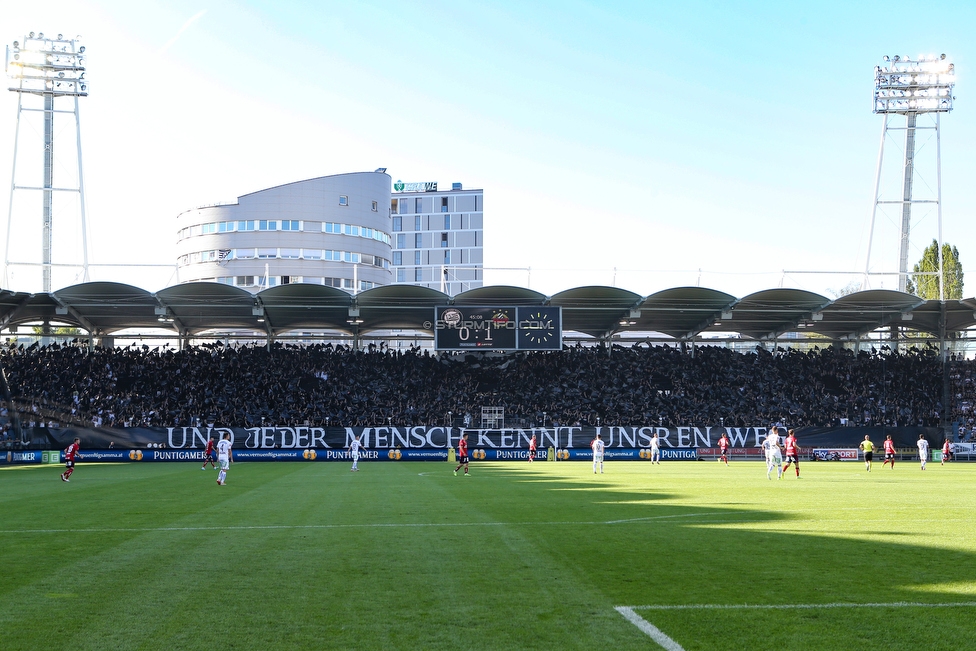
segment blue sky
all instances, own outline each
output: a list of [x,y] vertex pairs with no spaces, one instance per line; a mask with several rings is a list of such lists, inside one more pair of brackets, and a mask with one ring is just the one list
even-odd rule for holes
[[[82,100],[82,134],[93,262],[171,264],[175,258],[175,216],[193,206],[228,200],[264,187],[321,175],[386,167],[395,180],[455,182],[484,189],[487,283],[525,285],[550,294],[576,285],[616,285],[645,295],[672,286],[701,284],[740,296],[780,284],[829,294],[858,278],[834,273],[804,274],[783,271],[863,271],[881,122],[870,110],[874,68],[885,54],[948,53],[957,68],[956,109],[942,120],[944,238],[959,247],[964,265],[975,255],[973,161],[976,127],[966,89],[973,69],[976,4],[955,2],[924,10],[916,3],[651,2],[597,3],[232,2],[228,1],[80,1],[7,6],[2,23],[7,44],[31,30],[83,34],[89,53],[91,96]],[[897,270],[897,215],[878,215],[871,270]],[[92,270],[95,278],[127,281],[154,290],[176,281],[171,269],[118,267]],[[7,92],[0,102],[0,178],[9,178],[17,97]],[[921,137],[916,197],[935,188],[934,139]],[[935,214],[919,207],[910,256],[913,262],[936,233]],[[883,195],[898,195],[901,144],[887,142]],[[12,246],[28,258],[38,248],[26,234]],[[9,282],[14,289],[35,289],[26,269]],[[55,244],[55,259],[69,256],[77,236]],[[71,211],[64,210],[57,233],[71,234]],[[895,287],[894,279],[877,277],[873,286]]]

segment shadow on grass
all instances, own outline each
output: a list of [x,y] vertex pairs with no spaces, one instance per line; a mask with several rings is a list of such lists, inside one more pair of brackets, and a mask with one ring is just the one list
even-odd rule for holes
[[[568,523],[559,533],[531,526],[532,518],[525,518],[527,534],[575,567],[586,567],[587,576],[616,604],[742,604],[861,603],[919,601],[930,603],[971,601],[976,588],[976,554],[967,549],[947,549],[928,536],[924,545],[910,525],[899,531],[890,520],[872,536],[904,538],[904,542],[857,539],[866,532],[851,525],[864,514],[852,509],[848,519],[820,532],[762,528],[770,524],[817,521],[829,514],[836,520],[841,512],[818,508],[821,496],[815,493],[774,497],[793,500],[795,511],[765,510],[745,501],[717,499],[706,507],[665,503],[683,494],[669,486],[649,485],[635,492],[605,480],[579,481],[528,468],[515,471],[479,466],[478,472],[499,478],[516,473],[523,479],[512,491],[495,491],[487,499],[499,508],[491,510],[501,519],[513,522],[522,502],[543,506],[547,518]],[[935,516],[931,506],[920,503],[914,505],[918,516]],[[968,593],[957,588],[960,583],[974,587]],[[864,504],[851,494],[852,504]]]

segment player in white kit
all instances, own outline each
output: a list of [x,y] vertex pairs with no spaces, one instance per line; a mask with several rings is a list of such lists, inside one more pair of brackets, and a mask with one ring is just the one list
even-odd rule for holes
[[926,470],[926,462],[929,455],[929,446],[928,442],[924,437],[924,435],[920,435],[917,444],[921,469],[922,470]]
[[350,455],[353,461],[351,471],[358,471],[358,462],[360,451],[362,445],[360,442],[360,438],[357,434],[349,445]]
[[217,485],[225,485],[226,477],[229,465],[232,461],[231,450],[232,445],[229,433],[224,433],[222,439],[217,443],[218,459],[220,470],[218,474],[217,481]]
[[598,432],[595,439],[591,443],[591,448],[593,452],[593,471],[595,475],[599,464],[599,472],[603,474],[603,465],[605,445],[601,438],[601,436]]
[[651,462],[654,463],[660,464],[660,441],[657,433],[655,432],[651,439]]
[[770,473],[775,466],[777,469],[778,480],[782,478],[782,454],[778,432],[776,426],[771,426],[768,434],[763,443],[763,447],[765,451],[767,467],[767,478],[771,479]]

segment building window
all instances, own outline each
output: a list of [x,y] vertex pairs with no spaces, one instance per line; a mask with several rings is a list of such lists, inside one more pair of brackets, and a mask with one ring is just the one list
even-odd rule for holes
[[422,233],[416,233],[415,236],[415,244],[414,248],[423,248],[422,244],[423,240],[423,238]]
[[418,250],[414,252],[414,264],[417,265],[421,265],[422,263],[422,252]]
[[420,231],[423,229],[422,226],[422,219],[420,216],[416,216],[414,222],[414,229],[412,229],[416,231]]
[[446,249],[444,252],[444,263],[446,264],[450,264],[451,262],[451,253],[450,249]]
[[444,213],[448,212],[448,197],[442,197],[441,200],[441,212]]
[[402,251],[393,251],[393,263],[396,267],[402,265]]
[[277,257],[277,248],[258,248],[257,251],[257,257],[260,259],[272,259]]
[[342,206],[348,206],[348,196],[346,195],[340,195],[339,198],[339,205]]
[[401,267],[396,269],[396,282],[405,282],[405,269]]
[[422,269],[418,267],[414,271],[414,278],[415,282],[418,282],[423,280],[423,276]]
[[278,230],[277,224],[277,220],[260,220],[258,228],[262,231],[273,231]]
[[281,220],[281,230],[286,231],[300,231],[300,222],[296,220]]
[[378,211],[378,202],[376,201],[372,201],[371,205],[371,209],[374,213]]
[[396,199],[391,199],[391,214],[398,214],[398,200]]
[[416,198],[415,199],[415,213],[422,213],[422,198],[418,197]]
[[[237,222],[237,231],[253,231],[255,228],[255,221],[251,220]],[[233,230],[233,222],[230,223],[231,228],[227,230]]]
[[452,215],[448,214],[444,216],[444,229],[446,230],[450,230],[451,228],[451,216]]
[[402,231],[402,217],[398,216],[392,217],[392,229],[394,232],[398,232]]
[[440,246],[443,248],[448,246],[448,234],[446,233],[442,233],[441,236],[441,242]]
[[405,234],[400,233],[396,237],[396,249],[406,249],[405,242]]
[[304,259],[309,260],[320,260],[322,256],[322,251],[313,249],[303,249],[302,252]]
[[284,259],[300,259],[300,249],[288,249],[282,248],[280,251],[280,257]]

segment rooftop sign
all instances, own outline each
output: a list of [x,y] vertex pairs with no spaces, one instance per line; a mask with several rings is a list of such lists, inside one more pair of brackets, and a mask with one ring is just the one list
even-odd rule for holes
[[436,192],[438,186],[437,182],[426,182],[406,183],[398,179],[393,186],[395,192]]

